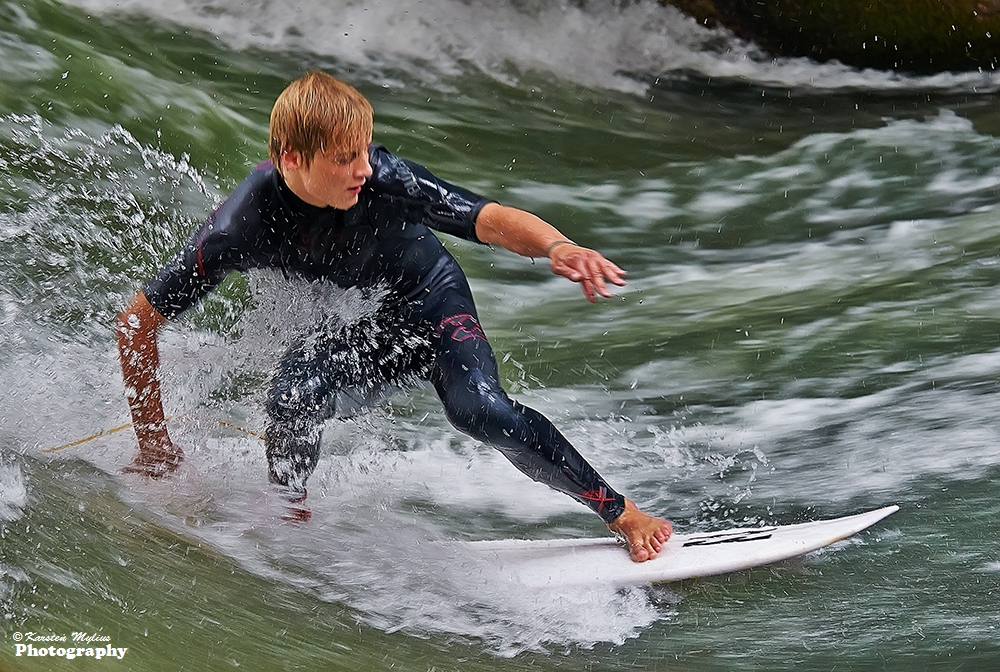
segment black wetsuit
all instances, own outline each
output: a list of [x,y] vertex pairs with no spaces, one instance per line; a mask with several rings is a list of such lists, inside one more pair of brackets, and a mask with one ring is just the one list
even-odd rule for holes
[[256,168],[143,290],[151,305],[166,318],[174,317],[203,298],[231,272],[270,267],[307,280],[384,291],[382,304],[374,315],[333,333],[321,333],[285,353],[268,396],[267,454],[271,481],[300,491],[319,458],[320,426],[345,404],[365,406],[385,392],[417,377],[432,381],[449,419],[456,428],[497,448],[525,474],[583,502],[609,523],[624,511],[624,498],[612,489],[543,415],[510,399],[501,387],[496,360],[479,322],[468,283],[460,267],[428,228],[476,242],[475,218],[488,200],[437,178],[420,165],[394,157],[383,147],[373,144],[369,153],[373,174],[364,185],[357,204],[348,210],[312,207],[293,194],[269,160]]

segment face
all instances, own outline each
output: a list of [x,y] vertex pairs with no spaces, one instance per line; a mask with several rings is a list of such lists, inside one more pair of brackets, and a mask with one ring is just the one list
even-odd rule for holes
[[368,144],[342,156],[331,156],[325,152],[318,153],[307,167],[298,152],[290,151],[282,156],[283,176],[290,189],[305,202],[318,207],[330,207],[347,210],[357,203],[363,183],[373,174],[368,158]]

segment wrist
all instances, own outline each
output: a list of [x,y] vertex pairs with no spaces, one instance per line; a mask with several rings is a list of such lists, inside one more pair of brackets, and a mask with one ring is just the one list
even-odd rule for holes
[[568,239],[562,239],[551,242],[546,248],[545,253],[545,257],[549,257],[554,249],[559,246],[566,244],[575,246],[577,244],[572,241]]
[[165,420],[158,420],[160,421],[143,422],[134,423],[133,427],[136,434],[141,443],[152,444],[169,444],[170,441],[167,429],[167,424]]

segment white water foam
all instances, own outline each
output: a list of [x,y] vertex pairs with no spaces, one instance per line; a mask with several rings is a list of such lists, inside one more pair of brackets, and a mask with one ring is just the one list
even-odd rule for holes
[[619,3],[536,0],[398,0],[375,2],[304,0],[293,5],[276,0],[234,3],[223,0],[179,0],[169,3],[146,0],[65,0],[95,13],[114,14],[127,11],[211,33],[238,49],[251,47],[332,57],[367,74],[398,68],[433,78],[461,73],[469,66],[506,81],[520,73],[536,71],[587,86],[635,92],[646,89],[641,79],[692,73],[699,77],[728,79],[772,86],[834,89],[995,91],[1000,85],[990,73],[949,73],[918,77],[846,67],[838,63],[819,64],[805,59],[773,58],[721,29],[708,29],[677,10],[652,0]]
[[[252,573],[288,584],[318,599],[345,604],[361,622],[387,632],[401,631],[418,636],[450,635],[483,642],[495,655],[507,657],[529,650],[541,651],[573,644],[587,648],[603,642],[619,644],[640,634],[648,625],[674,615],[642,589],[620,591],[600,586],[571,591],[525,591],[480,557],[471,557],[461,549],[462,529],[476,527],[478,517],[493,507],[530,525],[535,502],[555,496],[542,486],[532,486],[492,450],[463,458],[447,439],[422,443],[403,453],[385,439],[396,426],[387,427],[384,419],[343,422],[328,437],[327,443],[355,443],[345,454],[325,454],[309,486],[313,520],[304,526],[280,523],[274,500],[268,496],[260,447],[245,439],[209,439],[192,451],[177,477],[161,482],[134,480],[126,494],[134,506],[148,510],[166,526],[216,547]],[[564,514],[575,506],[564,496],[565,506],[540,506]]]
[[0,464],[0,520],[7,521],[13,521],[19,518],[23,509],[27,504],[27,492],[21,470],[18,466],[10,464]]

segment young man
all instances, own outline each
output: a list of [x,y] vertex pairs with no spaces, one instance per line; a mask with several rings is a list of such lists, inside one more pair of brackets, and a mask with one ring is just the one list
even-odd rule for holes
[[309,520],[305,484],[319,459],[322,422],[351,407],[368,406],[398,386],[419,378],[432,382],[454,427],[499,449],[523,473],[586,504],[626,541],[635,562],[654,558],[673,530],[668,521],[645,514],[609,486],[543,415],[510,399],[501,387],[496,361],[479,321],[467,281],[459,266],[429,229],[486,244],[495,244],[527,257],[548,256],[553,272],[580,283],[588,300],[611,296],[606,283],[624,285],[624,271],[597,252],[572,243],[556,229],[530,213],[501,205],[438,179],[420,165],[394,157],[383,147],[371,144],[374,116],[369,102],[353,88],[321,72],[311,72],[291,84],[277,99],[270,118],[269,160],[253,171],[120,315],[116,327],[121,365],[139,449],[126,471],[161,477],[177,468],[184,454],[169,438],[159,388],[157,333],[162,325],[202,299],[231,272],[271,267],[307,281],[370,289],[378,306],[372,315],[332,333],[322,330],[284,354],[268,395],[265,441],[270,480],[286,499],[290,518]]

